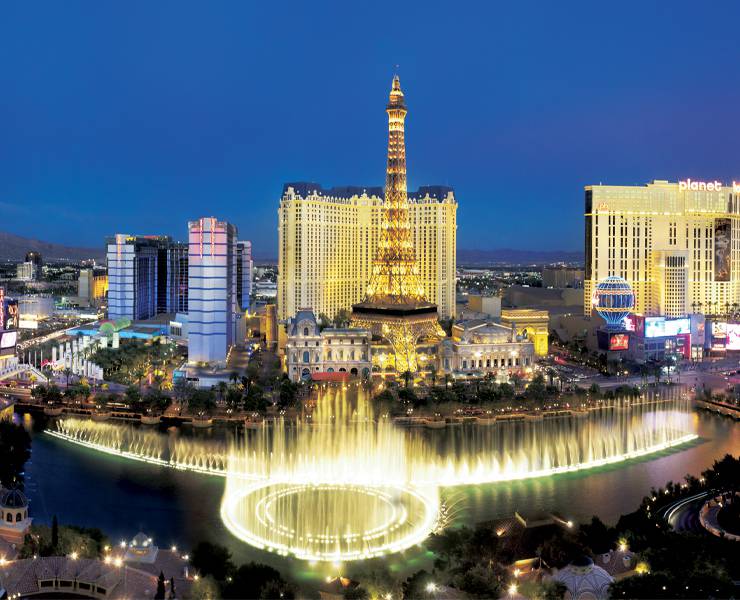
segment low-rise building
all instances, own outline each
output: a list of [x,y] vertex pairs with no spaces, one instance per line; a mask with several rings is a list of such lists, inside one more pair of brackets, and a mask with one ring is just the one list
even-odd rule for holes
[[288,324],[288,332],[285,352],[287,373],[292,381],[308,380],[317,373],[345,372],[355,376],[369,377],[371,370],[370,331],[360,328],[327,328],[320,330],[315,314],[311,309],[301,309]]
[[16,279],[20,281],[36,281],[39,277],[39,273],[36,263],[29,261],[20,263],[16,265]]
[[484,315],[488,318],[497,319],[501,318],[502,300],[500,296],[490,295],[470,294],[468,298],[467,310]]
[[463,377],[480,376],[491,374],[501,381],[506,381],[514,373],[530,369],[535,361],[535,347],[533,341],[518,335],[515,327],[502,325],[486,319],[475,319],[456,323],[452,329],[452,337],[441,342],[438,351],[439,367],[442,372]]
[[556,266],[552,267],[544,267],[542,273],[542,284],[544,288],[553,288],[557,289],[568,288],[583,288],[584,278],[584,269],[564,266]]
[[539,356],[546,356],[548,353],[549,331],[549,314],[547,310],[542,310],[527,308],[519,308],[515,309],[502,309],[501,314],[501,323],[515,329],[518,336],[533,342],[535,353]]
[[91,268],[81,269],[78,278],[78,296],[80,300],[86,302],[88,306],[97,306],[104,301],[108,290],[108,275],[103,271],[97,271]]

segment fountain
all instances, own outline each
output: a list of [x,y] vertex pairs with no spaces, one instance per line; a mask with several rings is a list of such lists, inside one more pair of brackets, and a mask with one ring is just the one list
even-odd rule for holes
[[219,442],[166,434],[134,426],[62,418],[50,434],[96,450],[164,466],[225,477],[226,483],[221,509],[222,520],[234,535],[255,547],[308,560],[340,562],[394,553],[417,544],[441,524],[440,488],[547,476],[607,465],[657,452],[694,439],[689,401],[679,388],[647,393],[637,399],[619,399],[571,411],[537,411],[515,418],[485,419],[486,425],[468,423],[441,429],[400,429],[388,418],[374,416],[368,388],[353,386],[328,386],[318,390],[314,412],[293,423],[279,418],[256,429],[247,429],[239,439]]

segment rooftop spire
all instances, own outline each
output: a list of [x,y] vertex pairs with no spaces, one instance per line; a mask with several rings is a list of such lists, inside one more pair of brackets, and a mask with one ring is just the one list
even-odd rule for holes
[[390,91],[388,108],[405,108],[404,96],[400,84],[400,77],[396,74],[393,78],[391,91]]

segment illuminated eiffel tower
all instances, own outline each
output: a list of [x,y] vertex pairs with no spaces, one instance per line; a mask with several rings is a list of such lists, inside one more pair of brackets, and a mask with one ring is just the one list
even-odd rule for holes
[[387,110],[389,126],[389,136],[385,196],[381,219],[381,229],[376,258],[373,262],[371,278],[364,301],[352,307],[352,322],[357,326],[369,329],[374,337],[385,339],[392,347],[395,358],[395,368],[398,373],[418,371],[416,345],[421,338],[444,336],[439,324],[436,305],[427,301],[420,280],[409,216],[404,131],[404,122],[407,112],[399,77],[394,76]]

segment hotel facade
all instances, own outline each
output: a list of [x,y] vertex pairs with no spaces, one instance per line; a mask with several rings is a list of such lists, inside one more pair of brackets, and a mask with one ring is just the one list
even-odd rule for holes
[[173,241],[169,236],[140,236],[124,234],[117,234],[108,239],[106,244],[108,297],[108,318],[112,320],[123,318],[134,320],[148,319],[158,314],[173,312],[188,312],[187,259],[188,245]]
[[720,182],[697,182],[689,180],[675,183],[657,180],[642,186],[593,185],[585,187],[585,253],[584,310],[586,317],[592,314],[592,294],[598,282],[608,276],[620,276],[629,282],[635,294],[635,312],[649,316],[681,316],[693,312],[708,314],[724,314],[740,303],[740,190],[737,185],[724,185]]
[[[309,307],[317,314],[332,318],[341,310],[348,310],[365,297],[379,238],[383,195],[382,188],[341,187],[324,190],[320,185],[311,183],[290,183],[285,185],[279,208],[279,236],[278,319],[286,320],[296,315],[301,308]],[[427,299],[436,304],[441,318],[454,316],[456,272],[456,219],[457,205],[452,188],[441,186],[427,186],[408,194],[409,212],[421,282]]]
[[225,365],[230,347],[235,343],[237,305],[236,296],[237,231],[235,226],[212,217],[205,217],[188,223],[188,269],[189,295],[188,318],[188,361],[190,365],[204,364]]

